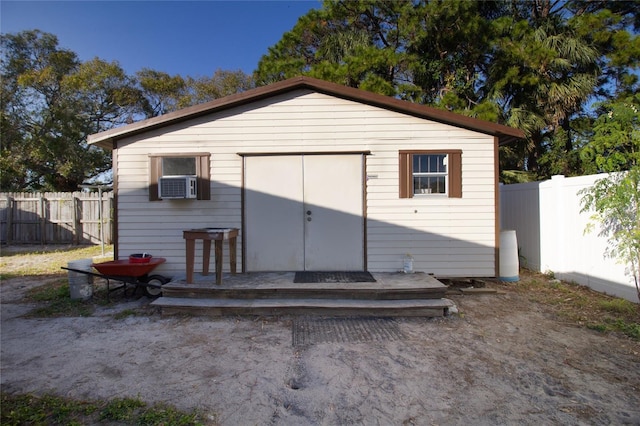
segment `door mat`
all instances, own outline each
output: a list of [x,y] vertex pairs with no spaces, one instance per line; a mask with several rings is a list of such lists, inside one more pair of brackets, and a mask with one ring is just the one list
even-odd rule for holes
[[370,273],[366,271],[329,272],[321,271],[322,272],[312,271],[301,271],[295,273],[294,283],[344,283],[367,282],[377,282]]
[[309,317],[300,317],[293,320],[292,327],[292,342],[294,347],[303,346],[320,343],[358,343],[382,341],[384,342],[404,339],[405,335],[400,329],[398,322],[394,318],[368,317],[321,318]]

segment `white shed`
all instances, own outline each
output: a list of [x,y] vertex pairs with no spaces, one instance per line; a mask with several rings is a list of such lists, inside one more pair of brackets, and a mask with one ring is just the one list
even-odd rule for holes
[[[498,274],[499,217],[498,200],[498,145],[524,137],[520,130],[400,100],[307,77],[299,77],[89,136],[89,143],[112,150],[115,196],[116,258],[124,258],[132,253],[145,252],[168,259],[157,272],[161,273],[185,272],[185,229],[212,227],[240,228],[237,250],[238,263],[242,271],[365,270],[376,272],[400,271],[406,254],[414,258],[414,269],[439,276],[492,277]],[[169,184],[178,185],[179,192],[172,194]]]

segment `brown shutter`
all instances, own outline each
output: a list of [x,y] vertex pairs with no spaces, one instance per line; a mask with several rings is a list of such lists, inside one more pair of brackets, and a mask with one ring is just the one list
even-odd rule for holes
[[411,161],[411,154],[404,152],[400,152],[399,157],[399,198],[412,198],[413,194],[412,185],[412,169],[410,159]]
[[160,199],[158,193],[158,185],[160,173],[161,165],[161,157],[155,156],[151,156],[149,166],[149,201],[159,201]]
[[197,200],[211,200],[210,187],[210,155],[202,155],[197,157]]
[[449,152],[449,198],[462,198],[462,169],[461,152],[455,151],[457,152]]

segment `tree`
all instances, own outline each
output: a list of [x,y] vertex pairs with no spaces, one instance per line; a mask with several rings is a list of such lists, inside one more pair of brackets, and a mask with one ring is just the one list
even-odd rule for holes
[[[408,66],[414,84],[420,88],[420,96],[413,99],[418,102],[441,107],[449,110],[462,111],[473,111],[482,101],[483,94],[478,90],[482,77],[486,72],[490,62],[491,45],[494,35],[493,21],[508,12],[500,2],[453,1],[445,2],[426,1],[418,3],[403,28],[411,58]],[[497,116],[493,114],[492,119],[497,120]]]
[[251,77],[240,70],[234,71],[228,71],[217,69],[211,77],[201,77],[199,78],[187,77],[186,82],[187,89],[190,97],[189,104],[194,105],[207,102],[237,93],[241,93],[254,87],[253,80]]
[[161,115],[184,108],[213,100],[229,95],[245,91],[253,87],[253,79],[240,70],[234,71],[216,70],[211,77],[183,77],[179,75],[172,76],[160,71],[145,68],[136,73],[135,83],[139,89],[142,98],[141,109],[145,119]]
[[176,75],[172,76],[164,72],[144,68],[136,73],[137,82],[143,94],[144,99],[143,108],[144,114],[148,118],[157,116],[189,106],[190,102],[186,83],[183,77]]
[[13,35],[3,35],[0,39],[2,50],[1,66],[2,78],[2,113],[0,117],[3,138],[0,166],[0,184],[3,190],[74,190],[87,179],[97,175],[109,168],[109,156],[100,149],[86,147],[86,136],[89,131],[82,116],[78,97],[70,91],[68,78],[80,70],[80,63],[75,53],[58,47],[56,36],[38,31],[27,31]]
[[[530,141],[523,166],[544,176],[550,171],[571,175],[578,165],[564,154],[573,152],[570,122],[571,117],[581,110],[597,86],[598,70],[597,66],[598,52],[582,39],[576,36],[572,27],[554,15],[547,18],[536,27],[531,27],[529,21],[515,21],[511,18],[503,18],[497,24],[501,26],[500,36],[496,41],[496,52],[488,77],[489,96],[499,102],[501,109],[512,111],[510,124],[520,125],[527,134]],[[548,170],[539,170],[544,164]]]
[[300,75],[307,75],[520,128],[527,134],[527,140],[501,149],[501,169],[526,171],[533,177],[542,179],[557,173],[569,175],[581,174],[584,170],[579,151],[590,135],[588,129],[592,119],[590,107],[592,102],[635,93],[638,81],[637,68],[640,51],[638,0],[623,2],[604,0],[509,0],[491,2],[419,0],[404,1],[326,0],[321,10],[313,10],[301,18],[261,60],[255,74],[256,84],[261,85]]
[[86,136],[141,119],[148,118],[248,89],[253,87],[252,79],[241,71],[234,72],[217,70],[211,78],[194,79],[190,77],[172,76],[162,72],[148,69],[141,70],[134,77],[127,75],[117,62],[107,62],[97,58],[84,62],[79,61],[75,53],[59,47],[57,39],[54,35],[35,30],[1,36],[2,55],[0,64],[2,76],[1,87],[0,131],[2,135],[2,145],[0,149],[0,188],[11,191],[38,190],[73,191],[81,184],[96,178],[111,168],[110,153],[86,143]]
[[93,133],[132,122],[140,113],[144,100],[141,91],[136,88],[135,80],[126,74],[117,62],[107,62],[97,58],[80,64],[76,71],[64,79],[65,88],[71,98],[75,99],[78,110],[86,121],[87,131]]
[[[593,211],[592,220],[601,224],[601,235],[609,238],[609,246],[606,254],[627,265],[627,271],[633,277],[638,295],[640,301],[640,123],[640,94],[622,101],[612,102],[602,105],[603,112],[595,122],[593,139],[583,150],[583,158],[590,163],[593,170],[609,173],[607,177],[600,179],[590,188],[582,192],[582,212]],[[594,229],[592,221],[588,230]]]
[[358,0],[356,1],[326,1],[322,10],[313,10],[299,20],[291,31],[284,34],[283,38],[260,60],[255,75],[256,84],[262,85],[303,74],[349,86],[356,87],[389,95],[396,95],[402,82],[411,83],[405,76],[407,63],[406,40],[400,33],[401,21],[410,15],[414,3],[407,0],[398,1],[394,0],[376,1]]

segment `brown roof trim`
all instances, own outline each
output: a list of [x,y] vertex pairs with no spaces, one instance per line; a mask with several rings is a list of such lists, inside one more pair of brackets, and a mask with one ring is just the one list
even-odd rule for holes
[[237,155],[242,157],[257,156],[292,156],[305,155],[309,156],[320,155],[371,155],[371,150],[364,150],[362,151],[309,151],[273,152],[274,151],[266,152],[238,152]]
[[115,142],[119,139],[161,127],[267,98],[298,89],[307,89],[334,96],[394,111],[461,127],[499,137],[501,145],[515,140],[524,138],[524,134],[521,130],[506,126],[402,100],[309,77],[300,76],[279,82],[222,98],[206,103],[190,107],[88,136],[88,143],[97,145],[106,149],[111,149],[115,147]]

